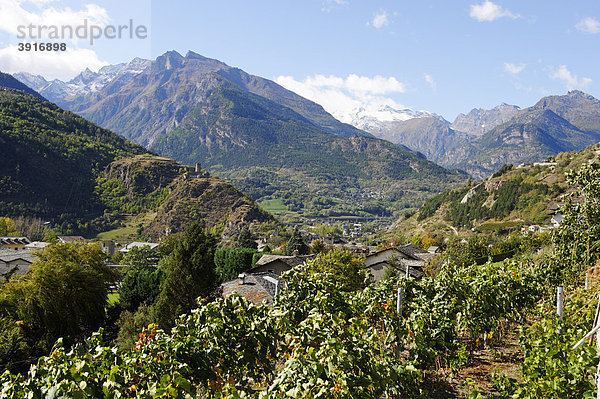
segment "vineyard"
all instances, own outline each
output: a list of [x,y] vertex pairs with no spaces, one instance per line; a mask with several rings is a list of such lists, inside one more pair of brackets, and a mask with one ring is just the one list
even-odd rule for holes
[[[435,279],[392,281],[348,293],[324,274],[309,274],[302,270],[289,272],[285,289],[271,308],[249,304],[239,296],[200,305],[192,314],[181,317],[170,334],[151,326],[142,333],[134,351],[123,351],[102,344],[102,335],[98,333],[86,343],[66,352],[59,341],[54,351],[32,368],[27,377],[4,374],[2,378],[2,397],[144,397],[148,396],[185,397],[207,396],[238,397],[248,396],[267,397],[377,397],[383,394],[419,397],[426,394],[420,389],[425,370],[440,362],[457,368],[465,361],[468,349],[481,334],[495,331],[501,319],[518,317],[525,308],[514,299],[540,295],[536,276],[530,271],[509,263],[506,267],[484,270],[474,266],[460,271],[450,268]],[[399,285],[404,289],[406,305],[401,316],[396,313],[396,289]],[[516,297],[507,295],[507,289],[520,292]],[[395,354],[396,346],[401,350],[400,357]],[[466,333],[471,339],[461,340]]]
[[[455,374],[472,362],[474,351],[502,346],[508,330],[520,327],[520,374],[517,379],[498,371],[489,376],[498,398],[593,398],[596,394],[594,379],[599,360],[595,344],[572,348],[592,327],[600,292],[597,275],[587,272],[599,249],[593,245],[600,237],[600,166],[593,163],[568,176],[572,183],[580,186],[579,201],[566,206],[564,222],[546,245],[550,252],[531,251],[499,263],[465,264],[446,254],[442,263],[422,279],[389,277],[378,283],[370,283],[359,258],[343,250],[324,253],[283,275],[285,283],[271,306],[251,304],[236,293],[224,299],[200,300],[196,309],[179,317],[170,331],[163,331],[153,323],[141,332],[133,350],[122,349],[105,340],[102,329],[85,342],[69,347],[59,340],[50,354],[39,359],[26,375],[6,372],[0,377],[2,398],[124,398],[128,397],[211,398],[430,398],[433,382],[441,372]],[[556,315],[555,298],[558,286],[563,287],[566,294],[563,317]],[[490,394],[472,384],[467,395],[471,398],[485,398]]]

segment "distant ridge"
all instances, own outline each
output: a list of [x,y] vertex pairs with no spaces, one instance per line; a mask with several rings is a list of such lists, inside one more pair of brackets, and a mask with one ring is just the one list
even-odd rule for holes
[[17,90],[30,94],[39,98],[43,100],[47,100],[43,96],[11,75],[6,73],[0,72],[0,87]]
[[542,98],[535,105],[524,109],[504,103],[491,109],[476,108],[465,114],[459,114],[452,124],[438,115],[408,110],[396,110],[402,117],[392,121],[376,120],[372,117],[353,121],[376,136],[420,152],[429,159],[447,168],[464,170],[475,178],[483,179],[489,176],[506,163],[519,164],[525,162],[536,162],[565,151],[581,150],[587,146],[600,141],[600,101],[592,96],[581,91],[574,90],[564,95],[555,95]]
[[565,95],[544,97],[531,107],[520,110],[509,120],[493,128],[467,146],[455,150],[449,153],[445,166],[463,169],[475,177],[480,178],[488,177],[506,163],[519,164],[523,162],[531,162],[542,161],[561,152],[581,150],[600,141],[600,102],[591,95],[578,91],[572,91]]

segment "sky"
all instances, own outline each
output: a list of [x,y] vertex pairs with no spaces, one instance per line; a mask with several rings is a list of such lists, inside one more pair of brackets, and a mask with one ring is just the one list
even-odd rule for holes
[[[154,58],[169,50],[177,50],[183,55],[190,50],[272,80],[320,104],[335,115],[342,115],[360,107],[370,109],[386,105],[438,113],[450,121],[474,108],[491,108],[501,103],[529,107],[544,96],[579,89],[600,98],[600,2],[596,0],[564,1],[453,0],[387,1],[327,0],[185,1],[119,0],[78,2],[66,0],[0,0],[0,70],[7,73],[28,72],[51,78],[69,79],[87,67],[95,71],[103,65],[126,62],[135,57]],[[28,31],[18,37],[23,28],[33,25],[33,33],[41,26],[82,26],[84,21],[101,29],[126,25],[147,33],[132,37],[127,35],[129,28],[123,30],[120,38],[108,38],[104,33],[91,44],[89,37],[50,39],[46,31],[41,32],[44,39],[33,38]],[[18,51],[19,42],[66,42],[65,52]]]

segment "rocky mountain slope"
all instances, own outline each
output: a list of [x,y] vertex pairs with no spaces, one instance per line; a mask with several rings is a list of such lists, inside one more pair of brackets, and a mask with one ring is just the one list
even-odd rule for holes
[[462,132],[475,137],[480,137],[491,130],[500,125],[507,122],[518,114],[520,107],[504,103],[489,110],[481,108],[473,109],[467,114],[459,114],[451,125],[451,128],[456,131]]
[[[124,136],[145,146],[151,145],[158,136],[169,132],[179,124],[188,111],[202,103],[213,90],[225,84],[232,84],[243,90],[271,100],[280,105],[288,107],[313,123],[332,133],[344,136],[367,133],[336,120],[319,105],[303,98],[273,82],[247,73],[217,60],[207,58],[190,51],[184,57],[175,51],[169,51],[153,61],[134,59],[129,63],[103,67],[96,75],[88,70],[68,82],[53,81],[39,90],[58,104]],[[36,87],[41,78],[23,74],[15,75]]]
[[507,163],[518,164],[525,162],[541,161],[560,152],[579,150],[600,141],[600,102],[591,96],[579,91],[573,91],[563,96],[554,96],[543,98],[534,106],[521,110],[507,122],[499,125],[465,147],[459,148],[449,153],[445,166],[459,168],[478,178],[485,178]]
[[429,199],[413,216],[402,218],[396,222],[396,228],[401,231],[427,235],[445,230],[447,234],[453,234],[458,231],[467,235],[473,229],[483,232],[493,231],[503,233],[519,228],[524,225],[548,225],[553,215],[560,212],[560,206],[568,201],[574,189],[567,183],[566,173],[571,170],[577,170],[587,162],[600,162],[600,144],[594,144],[581,151],[562,152],[542,163],[530,163],[521,167],[505,166],[482,182],[470,182],[461,188],[444,192]]
[[592,96],[581,91],[574,90],[565,95],[559,95],[544,97],[532,107],[533,109],[546,110],[550,110],[566,120],[582,131],[596,133],[600,132],[600,101]]
[[101,90],[118,77],[121,83],[127,81],[136,75],[143,72],[146,68],[150,66],[150,61],[138,57],[127,63],[103,66],[97,73],[87,69],[74,78],[66,82],[56,79],[50,81],[46,80],[43,76],[26,73],[15,73],[14,77],[37,91],[50,101],[68,110],[71,102],[80,97],[85,97]]
[[429,160],[442,165],[449,163],[447,155],[462,147],[474,139],[474,138],[466,134],[454,130],[450,127],[450,123],[438,115],[433,116],[424,116],[407,119],[388,122],[379,122],[376,129],[372,128],[376,124],[371,124],[368,131],[378,137],[419,152],[423,154]]
[[206,171],[181,165],[170,159],[149,154],[141,155],[117,160],[108,165],[98,178],[96,191],[109,211],[139,214],[150,213],[142,227],[143,235],[157,241],[167,235],[183,231],[193,222],[197,222],[207,229],[216,229],[225,240],[236,236],[245,225],[257,231],[263,223],[274,222],[273,217],[262,209],[249,197],[225,181],[211,176]]

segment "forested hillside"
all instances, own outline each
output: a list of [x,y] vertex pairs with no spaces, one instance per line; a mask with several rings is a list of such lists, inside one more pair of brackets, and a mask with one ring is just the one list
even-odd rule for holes
[[[193,221],[210,220],[206,228],[229,222],[237,226],[246,213],[237,209],[242,205],[252,209],[257,208],[253,201],[224,181],[211,178],[205,172],[195,175],[194,179],[181,179],[186,174],[194,170],[169,159],[156,157],[143,148],[50,103],[22,92],[0,89],[0,159],[0,207],[3,216],[22,216],[43,218],[62,233],[92,235],[121,226],[125,215],[149,215],[138,234],[151,234],[143,230],[165,201],[172,200],[169,185],[179,178],[178,187],[192,184],[200,179],[229,190],[231,201],[213,203],[210,208],[205,208],[202,200],[187,207],[186,212],[195,211],[195,216],[188,216],[176,226],[170,226],[165,219],[161,231],[179,232]],[[271,220],[265,212],[257,210],[260,221]],[[171,211],[172,218],[178,218],[177,211]],[[178,194],[179,200],[186,200],[185,195]],[[247,218],[247,224],[255,219]]]
[[103,206],[94,193],[97,175],[114,160],[148,152],[144,148],[126,141],[116,134],[101,128],[68,111],[63,110],[53,104],[20,92],[2,89],[0,93],[0,157],[3,161],[0,165],[0,206],[5,216],[34,214],[41,217],[72,222],[76,220],[90,219],[103,213]]

